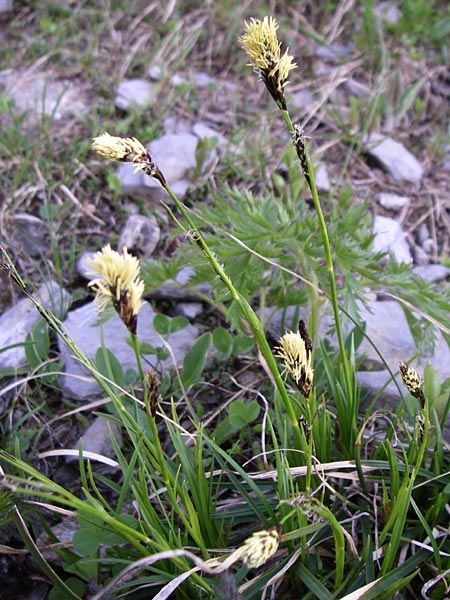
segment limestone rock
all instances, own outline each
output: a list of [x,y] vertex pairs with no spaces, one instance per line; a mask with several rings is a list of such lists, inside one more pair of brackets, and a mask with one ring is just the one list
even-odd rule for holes
[[372,133],[365,138],[364,143],[365,149],[368,154],[376,159],[382,166],[387,171],[396,179],[400,181],[407,181],[413,183],[419,183],[423,177],[424,169],[418,160],[400,143],[392,139],[376,133]]
[[[70,311],[64,323],[65,328],[79,347],[90,359],[94,359],[97,351],[102,345],[102,338],[104,346],[113,353],[120,363],[124,372],[130,369],[136,370],[136,361],[134,352],[126,341],[129,336],[128,331],[117,314],[102,325],[98,321],[98,316],[95,305],[91,302],[80,308]],[[73,356],[69,348],[59,339],[59,350],[64,363],[65,375],[60,378],[60,385],[65,395],[80,400],[88,400],[102,393],[100,387]],[[153,321],[155,313],[149,303],[145,303],[139,312],[137,332],[139,340],[150,344],[155,347],[164,347],[164,343],[153,327]],[[198,336],[198,331],[193,325],[187,327],[170,335],[167,341],[177,362],[181,361]],[[164,369],[170,367],[173,363],[171,357],[161,362],[153,355],[146,355],[146,364],[147,368]]]
[[[24,343],[28,334],[41,317],[29,298],[23,298],[14,306],[5,311],[0,317],[0,349],[4,349],[0,354],[0,369],[16,369],[25,364],[26,360],[25,356]],[[40,287],[37,294],[43,303],[50,308],[58,316],[63,316],[71,302],[71,295],[52,280]]]
[[398,263],[412,263],[412,258],[409,247],[404,233],[400,225],[396,220],[383,216],[377,215],[374,220],[372,230],[375,235],[372,248],[374,252],[387,251],[391,252],[394,256]]

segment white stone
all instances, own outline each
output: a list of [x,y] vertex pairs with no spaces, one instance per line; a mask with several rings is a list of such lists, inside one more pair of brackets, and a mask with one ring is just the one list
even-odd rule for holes
[[125,79],[118,86],[114,102],[115,106],[120,109],[125,110],[134,105],[142,107],[149,106],[155,103],[156,99],[156,89],[153,84],[143,79]]
[[378,215],[374,219],[372,231],[375,235],[372,248],[373,252],[389,251],[393,254],[398,263],[412,263],[412,258],[406,237],[399,223],[393,219]]
[[[68,313],[64,326],[77,345],[93,361],[97,351],[102,345],[113,353],[121,365],[124,372],[130,369],[137,370],[135,353],[126,340],[129,336],[129,332],[116,313],[107,321],[101,325],[94,303],[90,302],[83,306]],[[81,400],[88,400],[101,394],[101,388],[74,356],[70,350],[62,340],[58,338],[58,343],[61,357],[64,361],[65,375],[60,377],[59,382],[64,395]],[[145,302],[140,311],[138,317],[137,333],[139,341],[148,343],[155,347],[165,347],[161,338],[156,332],[153,326],[153,320],[156,314],[149,303]],[[187,352],[192,346],[198,336],[198,331],[193,325],[189,326],[170,335],[167,340],[177,363],[181,362]],[[153,355],[145,355],[145,368],[164,369],[173,365],[172,356],[162,362]]]
[[394,25],[398,23],[402,16],[402,12],[400,8],[395,4],[391,2],[384,2],[377,7],[374,5],[378,13],[389,23]]
[[57,79],[48,74],[21,72],[14,71],[0,76],[0,82],[5,88],[4,92],[6,96],[14,100],[13,110],[14,114],[26,112],[30,121],[37,121],[44,114],[51,117],[53,121],[58,121],[69,115],[82,116],[89,110],[86,93],[83,88],[71,81]]
[[354,47],[354,44],[350,43],[346,44],[332,44],[328,46],[324,45],[319,45],[317,48],[316,46],[315,55],[319,58],[332,61],[336,61],[340,59],[348,56]]
[[175,307],[175,311],[177,315],[183,316],[191,320],[193,320],[203,313],[203,306],[201,302],[179,302]]
[[128,217],[118,243],[118,250],[120,253],[125,246],[130,252],[150,258],[160,239],[160,229],[154,216],[147,217],[147,216],[135,214]]
[[373,133],[365,137],[364,141],[365,151],[370,155],[377,159],[386,170],[396,179],[400,181],[408,181],[414,183],[420,183],[424,172],[424,168],[411,152],[410,152],[399,142],[376,133]]
[[319,191],[329,192],[331,188],[327,167],[324,163],[319,163],[315,171],[315,178],[316,186]]
[[344,81],[344,87],[348,93],[355,97],[365,97],[369,96],[370,92],[369,87],[365,84],[352,78],[349,78]]
[[97,274],[93,273],[92,268],[87,262],[87,260],[92,260],[95,256],[97,252],[91,251],[85,252],[78,258],[76,265],[78,274],[89,281],[92,280],[98,276]]
[[413,273],[419,277],[427,281],[431,282],[435,282],[446,279],[450,276],[450,268],[440,264],[429,264],[418,266],[413,268]]
[[[86,452],[92,452],[110,458],[115,458],[116,456],[111,438],[111,433],[120,447],[122,444],[122,437],[118,424],[102,416],[97,416],[80,438],[82,446],[82,450]],[[73,462],[78,461],[78,457],[72,456],[66,456],[66,462]],[[73,445],[73,449],[78,450],[79,443],[78,441]]]
[[152,179],[140,170],[136,171],[135,166],[131,163],[120,163],[116,171],[116,175],[120,182],[124,193],[128,193],[140,188],[145,187]]
[[409,198],[405,196],[401,196],[393,193],[378,193],[378,201],[381,206],[388,210],[391,210],[395,212],[399,211],[409,202]]
[[[185,266],[180,270],[175,278],[175,281],[171,280],[166,281],[164,284],[151,291],[150,295],[154,298],[158,298],[181,300],[190,299],[188,300],[198,300],[198,295],[188,287],[183,287],[189,285],[190,280],[194,277],[195,273],[194,269],[189,266]],[[204,295],[209,293],[210,289],[210,283],[205,281],[191,287]]]
[[216,84],[216,80],[208,74],[206,73],[200,72],[196,72],[198,73],[194,73],[193,78],[196,85],[200,88],[205,88],[211,85],[212,85]]
[[13,0],[0,0],[0,13],[11,11],[12,11],[13,7]]
[[287,91],[287,102],[289,107],[293,109],[298,110],[304,113],[308,112],[312,107],[316,101],[314,94],[307,88],[291,92],[289,90],[289,85]]
[[[196,150],[199,139],[194,135],[190,133],[174,133],[172,134],[166,134],[150,143],[149,150],[158,167],[164,175],[168,184],[172,187],[175,183],[185,179],[187,180],[187,185],[181,185],[185,192],[189,184],[189,177],[196,166]],[[153,188],[161,188],[160,183],[153,178],[147,177],[144,179],[145,186]]]
[[147,73],[150,79],[157,81],[158,81],[162,78],[163,74],[163,70],[161,66],[159,65],[151,65],[149,68]]
[[[0,350],[0,369],[14,369],[18,368],[26,363],[24,344],[27,336],[41,317],[34,305],[28,298],[23,298],[12,307],[6,310],[0,317]],[[38,288],[37,297],[59,317],[64,315],[71,301],[71,295],[52,280]]]
[[170,83],[175,87],[177,87],[183,85],[187,85],[188,81],[184,76],[177,73],[171,76],[170,81]]
[[200,139],[210,139],[217,138],[217,145],[219,148],[223,147],[227,144],[227,140],[222,134],[203,122],[199,121],[194,124],[192,128],[192,133]]

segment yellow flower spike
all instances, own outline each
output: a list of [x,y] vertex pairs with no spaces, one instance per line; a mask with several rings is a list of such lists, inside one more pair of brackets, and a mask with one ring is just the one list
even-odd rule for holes
[[241,36],[240,41],[244,50],[250,58],[249,66],[253,67],[264,82],[269,92],[280,107],[285,110],[286,106],[284,95],[284,87],[288,82],[289,72],[297,66],[293,61],[293,57],[289,55],[288,48],[283,56],[281,56],[281,42],[278,41],[277,34],[278,24],[274,18],[265,16],[262,21],[257,19],[252,18],[249,22],[245,22],[245,33]]
[[137,316],[142,304],[142,297],[145,289],[144,282],[139,278],[140,268],[138,259],[128,253],[126,247],[121,254],[113,250],[108,244],[91,259],[87,259],[87,263],[98,276],[87,284],[94,289],[96,293],[95,302],[97,306],[98,312],[102,312],[111,300],[120,317],[131,333],[136,333],[137,321]]
[[284,372],[290,374],[299,388],[304,397],[308,399],[312,384],[314,371],[312,367],[312,344],[307,332],[304,322],[301,320],[299,324],[298,332],[295,333],[291,331],[283,335],[279,342],[280,346],[276,348],[278,351],[276,356],[281,359],[284,365]]
[[124,138],[116,136],[112,136],[106,132],[101,135],[93,139],[92,146],[93,150],[113,161],[126,162],[130,162],[134,164],[136,171],[141,170],[148,175],[158,180],[164,188],[167,184],[164,176],[147,150],[140,141],[135,138]]
[[424,405],[424,400],[423,385],[420,377],[417,372],[412,366],[405,362],[399,362],[399,368],[403,383],[410,394],[416,398],[421,402],[422,406]]
[[238,550],[242,561],[248,568],[257,568],[269,560],[269,558],[273,556],[278,549],[281,538],[281,531],[279,526],[276,526],[269,529],[256,532],[251,535]]

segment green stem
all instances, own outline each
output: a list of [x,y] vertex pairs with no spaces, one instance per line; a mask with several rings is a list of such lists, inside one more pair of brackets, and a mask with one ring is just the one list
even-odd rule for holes
[[281,397],[293,429],[295,443],[296,449],[301,449],[302,445],[301,440],[301,434],[297,418],[276,362],[268,343],[260,320],[248,302],[236,289],[223,267],[218,261],[216,257],[207,244],[199,230],[194,223],[188,211],[184,205],[173,192],[167,183],[164,187],[169,195],[188,224],[191,231],[191,237],[195,243],[199,246],[214,270],[228,289],[233,299],[239,306],[241,313],[248,325],[271,374]]
[[153,447],[150,451],[153,451],[156,462],[156,465],[167,488],[169,494],[172,494],[172,488],[174,483],[174,479],[167,466],[165,456],[161,444],[155,418],[150,407],[149,400],[148,386],[142,364],[141,354],[139,348],[139,342],[136,334],[131,333],[131,341],[135,354],[140,379],[143,387],[144,399],[144,403],[146,410],[148,421],[152,435]]
[[[330,288],[330,297],[334,315],[340,353],[342,363],[344,370],[344,374],[347,397],[348,399],[352,397],[352,388],[350,368],[346,352],[339,311],[337,291],[330,245],[327,228],[315,182],[315,176],[314,171],[308,151],[305,146],[305,158],[308,174],[307,178],[316,212],[319,220],[319,228],[321,233],[329,280]],[[291,135],[294,135],[295,131],[289,113],[286,109],[281,109],[282,116]]]

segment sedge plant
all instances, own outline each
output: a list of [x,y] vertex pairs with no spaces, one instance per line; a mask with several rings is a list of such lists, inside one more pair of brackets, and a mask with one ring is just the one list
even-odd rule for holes
[[[202,422],[191,413],[193,432],[181,422],[175,402],[171,402],[169,415],[161,407],[158,377],[144,368],[136,329],[144,291],[139,262],[124,249],[121,254],[106,246],[89,262],[96,278],[90,282],[100,312],[111,302],[129,333],[136,360],[141,389],[128,391],[105,378],[69,337],[59,320],[30,292],[4,250],[2,266],[23,293],[30,298],[52,330],[59,335],[100,386],[112,406],[108,417],[125,428],[131,447],[125,451],[113,440],[121,483],[107,477],[97,477],[89,461],[85,467],[82,447],[78,455],[83,498],[59,486],[17,454],[1,453],[3,492],[32,498],[38,508],[77,516],[80,528],[74,536],[72,551],[63,554],[69,571],[86,583],[93,576],[99,588],[91,600],[158,589],[156,598],[208,598],[223,597],[248,598],[265,597],[267,590],[282,588],[284,579],[311,597],[390,597],[409,583],[432,556],[435,566],[445,573],[448,539],[432,540],[405,561],[399,561],[412,511],[415,516],[414,532],[418,539],[433,536],[430,526],[440,524],[448,501],[448,475],[439,476],[430,491],[435,499],[435,508],[425,513],[418,502],[431,468],[442,469],[443,457],[430,460],[430,444],[439,444],[439,417],[430,415],[430,392],[407,362],[399,365],[405,386],[416,401],[413,426],[397,433],[401,452],[395,452],[391,439],[400,420],[395,419],[374,460],[362,460],[360,450],[348,455],[358,460],[319,461],[331,455],[325,448],[332,433],[331,412],[316,391],[313,347],[319,316],[319,294],[324,294],[313,281],[309,286],[311,316],[308,328],[301,319],[297,331],[286,331],[273,351],[265,335],[263,323],[208,242],[190,209],[176,196],[145,146],[134,137],[119,137],[104,133],[93,140],[92,149],[113,161],[128,162],[159,182],[182,217],[167,209],[208,264],[237,307],[243,327],[252,334],[263,367],[273,387],[273,401],[266,413],[264,434],[271,440],[271,452],[263,451],[263,470],[253,473],[211,436]],[[295,64],[287,49],[282,55],[274,18],[248,21],[240,42],[281,113],[311,194],[321,237],[328,280],[327,296],[331,302],[339,348],[339,364],[334,370],[330,361],[324,365],[331,380],[335,376],[335,402],[341,447],[362,449],[364,422],[359,431],[356,420],[359,398],[355,381],[355,349],[344,340],[330,241],[304,133],[291,122],[284,91]],[[14,519],[25,543],[48,578],[68,598],[82,597],[50,567],[17,510]],[[381,529],[368,518],[373,508],[368,493],[379,486],[384,520]],[[343,522],[350,513],[353,528],[360,528],[362,542],[358,548]],[[446,386],[436,392],[434,406],[443,406]],[[98,482],[113,492],[114,501],[107,499]],[[242,500],[229,508],[226,502],[237,495]],[[107,581],[100,580],[105,569],[109,569]],[[291,380],[299,392],[291,391]]]

